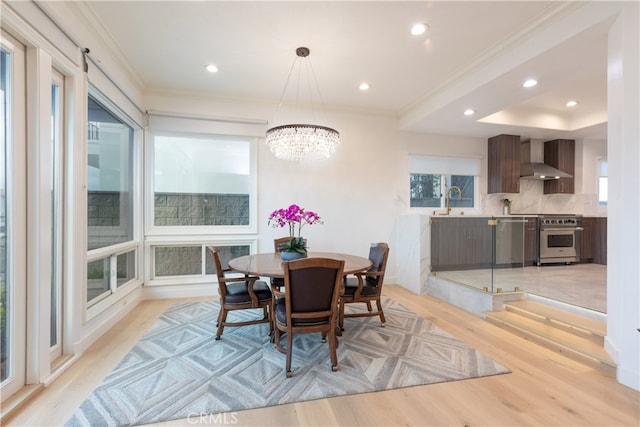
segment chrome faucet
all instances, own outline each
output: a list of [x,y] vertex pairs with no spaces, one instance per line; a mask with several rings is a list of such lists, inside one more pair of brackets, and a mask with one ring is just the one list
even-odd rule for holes
[[448,189],[445,201],[446,211],[446,215],[450,215],[449,214],[451,210],[450,203],[450,199],[452,190],[457,190],[459,194],[459,200],[462,200],[462,189],[457,186],[453,186]]

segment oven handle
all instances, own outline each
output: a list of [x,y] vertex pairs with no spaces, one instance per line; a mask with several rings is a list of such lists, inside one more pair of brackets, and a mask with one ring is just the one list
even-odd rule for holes
[[582,231],[585,229],[582,227],[576,227],[572,228],[564,227],[550,227],[546,228],[542,227],[541,226],[540,231]]

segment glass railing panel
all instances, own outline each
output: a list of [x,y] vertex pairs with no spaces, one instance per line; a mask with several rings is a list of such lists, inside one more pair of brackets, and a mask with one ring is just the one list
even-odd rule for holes
[[490,292],[495,293],[499,293],[519,291],[524,288],[525,246],[525,240],[526,218],[517,216],[493,218],[491,222],[492,230],[491,243],[493,255],[493,260],[491,270],[491,274],[492,278]]
[[431,271],[440,277],[449,281],[484,290],[489,293],[501,293],[523,291],[525,287],[526,243],[525,235],[527,224],[526,217],[519,216],[499,217],[432,217],[430,234],[431,242]]

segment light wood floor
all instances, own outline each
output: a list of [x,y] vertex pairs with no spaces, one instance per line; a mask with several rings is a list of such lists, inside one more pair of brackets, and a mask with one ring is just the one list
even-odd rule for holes
[[[617,383],[614,378],[518,337],[460,309],[428,296],[418,296],[398,286],[386,285],[384,293],[411,310],[508,367],[513,373],[498,376],[326,399],[226,414],[224,418],[183,419],[162,424],[188,426],[229,424],[243,426],[400,426],[484,425],[484,426],[637,426],[640,422],[640,393]],[[144,301],[91,347],[82,358],[41,393],[6,425],[12,426],[56,426],[62,424],[138,340],[165,309],[177,300]]]

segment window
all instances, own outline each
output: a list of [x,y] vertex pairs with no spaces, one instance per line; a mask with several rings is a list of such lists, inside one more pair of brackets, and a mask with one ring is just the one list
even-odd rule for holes
[[606,158],[602,159],[598,159],[598,205],[607,205],[608,201],[608,176],[607,159]]
[[152,117],[151,126],[154,133],[148,144],[148,157],[149,165],[147,174],[152,197],[148,197],[148,226],[146,239],[149,244],[145,264],[148,268],[146,274],[148,286],[182,286],[188,284],[202,284],[211,282],[211,275],[217,274],[206,246],[215,246],[219,249],[223,265],[231,258],[248,254],[255,249],[256,239],[257,143],[255,138],[233,135],[215,135],[215,123],[207,123],[211,130],[198,129],[204,133],[194,133],[188,131],[202,124],[184,118],[179,124],[163,121],[161,117]]
[[10,330],[11,325],[11,311],[14,307],[11,303],[11,292],[8,273],[10,269],[8,255],[8,234],[12,231],[7,229],[8,212],[7,205],[7,172],[8,166],[7,157],[8,145],[11,141],[9,133],[12,107],[10,98],[11,92],[11,54],[0,48],[0,113],[2,120],[2,127],[0,131],[0,161],[2,165],[0,176],[0,349],[1,353],[0,376],[1,383],[11,375],[12,354]]
[[[207,249],[206,245],[199,244],[197,245],[177,245],[173,246],[163,245],[159,245],[152,248],[153,252],[154,270],[154,278],[170,278],[179,276],[182,277],[190,276],[196,278],[205,275],[216,275],[216,269],[210,254]],[[247,244],[235,244],[237,245],[215,246],[219,253],[222,266],[226,268],[229,260],[240,256],[249,255],[251,247]]]
[[50,179],[51,201],[51,225],[50,229],[51,237],[51,274],[50,281],[51,293],[50,334],[50,361],[54,360],[62,354],[63,340],[62,326],[63,322],[63,278],[62,274],[63,258],[63,199],[64,183],[63,152],[64,80],[63,75],[52,69],[51,98],[51,170]]
[[[423,156],[410,156],[410,207],[415,208],[423,207],[436,208],[445,208],[447,193],[450,197],[450,208],[475,208],[477,180],[479,174],[480,164],[479,159]],[[451,190],[454,186],[461,189],[461,194],[456,190]]]
[[87,201],[88,205],[87,216],[88,231],[87,240],[89,253],[87,263],[87,288],[86,301],[91,305],[103,300],[137,277],[137,248],[134,239],[134,211],[139,197],[135,197],[134,178],[135,157],[134,152],[134,128],[119,117],[98,100],[90,95],[88,99],[88,139],[87,178],[88,186]]
[[16,392],[25,384],[27,369],[27,306],[27,253],[25,246],[27,240],[27,208],[26,193],[27,188],[26,123],[26,63],[24,46],[2,30],[0,34],[0,392],[3,398]]
[[88,249],[90,250],[132,240],[133,236],[133,128],[126,124],[89,96],[88,109],[88,211]]
[[411,182],[411,188],[410,207],[427,207],[444,208],[446,204],[446,192],[455,186],[461,189],[461,194],[456,190],[451,190],[450,197],[450,207],[455,208],[474,207],[474,176],[448,175],[424,174],[411,174],[410,178]]
[[246,226],[250,225],[251,150],[249,141],[207,137],[175,136],[154,136],[154,225],[162,227],[171,226]]

